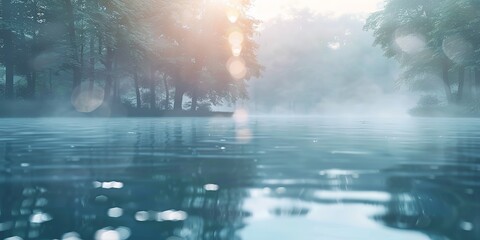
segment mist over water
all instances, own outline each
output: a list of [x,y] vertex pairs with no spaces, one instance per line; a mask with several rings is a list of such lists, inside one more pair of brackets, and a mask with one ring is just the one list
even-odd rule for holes
[[476,0],[321,0],[141,0],[98,1],[94,0],[1,0],[0,5],[0,240],[150,240],[262,240],[267,239],[390,240],[480,240],[480,121],[480,89],[480,1]]
[[400,68],[395,61],[386,59],[379,48],[373,46],[373,38],[370,33],[363,30],[365,19],[354,15],[348,15],[336,16],[315,14],[307,10],[294,12],[290,18],[278,18],[262,23],[262,30],[258,38],[259,46],[259,61],[266,67],[263,76],[250,82],[250,99],[247,104],[249,110],[257,114],[306,114],[336,116],[377,116],[381,117],[398,116],[406,116],[409,109],[414,107],[418,98],[396,83],[400,73]]

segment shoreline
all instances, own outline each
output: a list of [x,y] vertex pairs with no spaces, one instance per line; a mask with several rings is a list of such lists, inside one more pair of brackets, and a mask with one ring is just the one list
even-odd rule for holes
[[441,107],[419,107],[409,110],[408,114],[413,117],[421,117],[442,118],[480,118],[480,113],[478,109],[466,106],[443,106]]
[[72,117],[77,118],[190,118],[231,118],[234,113],[232,112],[218,112],[190,111],[185,110],[181,111],[161,111],[140,113],[130,112],[125,113],[123,112],[111,112],[110,114],[98,113],[95,112],[89,113],[71,112],[63,114],[35,114],[26,112],[20,113],[10,114],[6,114],[0,113],[0,119],[3,118],[5,119],[10,118],[67,118]]
[[113,118],[117,117],[155,117],[159,118],[168,117],[210,117],[229,118],[233,116],[234,112],[221,112],[201,110],[194,111],[188,110],[164,110],[144,108],[139,109],[128,106],[120,105],[115,105],[111,106],[103,105],[91,112],[85,113],[77,111],[74,107],[70,105],[54,104],[42,102],[0,102],[0,118],[29,118],[52,117],[56,117],[60,118],[65,117],[83,117],[87,118],[92,117],[109,117]]

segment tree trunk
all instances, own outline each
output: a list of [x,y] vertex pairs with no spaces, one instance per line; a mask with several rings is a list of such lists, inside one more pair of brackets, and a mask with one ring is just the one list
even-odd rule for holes
[[[113,102],[116,103],[120,103],[119,90],[119,83],[117,78],[113,79],[112,78],[113,92]],[[116,68],[117,62],[118,61],[114,60],[112,69],[117,69]],[[113,73],[114,70],[112,70]]]
[[14,98],[14,76],[13,49],[13,40],[12,42],[13,35],[11,31],[10,30],[6,30],[5,37],[4,36],[5,44],[5,70],[6,68],[5,75],[6,82],[5,85],[5,95],[6,99],[11,100]]
[[[84,54],[85,48],[85,46],[83,36],[82,37],[80,40],[80,53],[79,60],[80,58],[79,62],[80,66],[79,68],[81,73],[84,71],[85,67],[85,62],[84,58],[85,52]],[[80,79],[80,83],[78,84],[81,84],[81,80],[83,79]]]
[[30,49],[29,55],[27,59],[29,59],[28,66],[29,75],[29,80],[27,83],[28,93],[28,97],[29,99],[33,99],[35,98],[36,86],[36,82],[37,74],[35,68],[33,64],[33,60],[35,52],[35,50],[37,39],[36,33],[33,33],[33,43]]
[[168,77],[165,73],[163,79],[164,84],[165,92],[166,97],[165,102],[164,110],[169,110],[170,108],[170,98],[168,82]]
[[197,110],[198,102],[197,88],[195,85],[193,90],[191,102],[191,107],[190,111],[195,111]]
[[13,42],[11,41],[12,37],[12,34],[8,29],[5,35],[5,70],[6,68],[5,75],[6,82],[5,85],[5,95],[6,99],[11,100],[14,98],[14,74],[13,53]]
[[92,96],[94,87],[95,75],[95,52],[94,54],[95,40],[94,35],[92,34],[90,39],[89,48],[90,48],[89,51],[90,58],[89,63],[89,89],[90,99]]
[[152,110],[156,108],[156,97],[155,74],[155,70],[153,66],[151,66],[150,69],[150,76],[149,80],[150,86],[150,109],[152,109]]
[[[5,70],[6,68],[5,77],[6,82],[5,85],[5,98],[11,101],[14,97],[14,62],[13,58],[14,52],[13,32],[9,29],[4,29],[2,32],[4,42]],[[10,23],[11,19],[11,0],[2,0],[2,8],[3,18],[5,22]]]
[[77,88],[80,84],[81,78],[81,72],[78,54],[78,51],[76,37],[75,23],[73,6],[72,1],[73,0],[64,0],[65,4],[65,10],[67,14],[68,17],[67,22],[67,27],[71,48],[72,54],[71,52],[71,57],[73,60],[73,64],[72,68],[73,72],[73,89]]
[[141,107],[141,95],[139,87],[138,70],[138,68],[135,68],[134,73],[134,77],[135,88],[136,96],[136,105],[139,110]]
[[36,73],[34,69],[30,69],[28,73],[27,74],[27,90],[28,96],[26,96],[30,99],[34,99],[35,97],[35,87],[36,77]]
[[475,72],[475,68],[470,67],[466,67],[465,70],[466,70],[465,77],[465,81],[463,93],[463,101],[472,102],[474,98],[475,90],[475,82],[474,84],[475,79],[474,72]]
[[53,71],[50,67],[49,72],[49,92],[51,97],[53,97],[54,93],[52,80],[53,78]]
[[446,96],[447,100],[449,104],[452,103],[453,99],[452,98],[452,93],[449,78],[449,67],[448,60],[444,60],[444,62],[442,68],[442,78]]
[[458,75],[458,79],[459,83],[457,94],[457,103],[461,103],[461,102],[463,99],[464,92],[465,78],[465,67],[461,66],[459,69]]
[[24,49],[26,50],[26,54],[25,58],[27,61],[27,99],[34,99],[36,90],[36,81],[37,75],[33,61],[35,57],[37,50],[37,32],[41,30],[37,26],[38,21],[37,0],[32,1],[30,6],[31,10],[34,15],[33,19],[33,24],[34,28],[32,30],[32,40],[29,46],[28,45],[24,33],[22,33],[23,45]]
[[182,109],[183,100],[183,96],[185,92],[184,88],[181,83],[176,83],[174,99],[174,110],[179,111],[183,110]]
[[480,67],[476,67],[474,72],[475,76],[474,81],[475,81],[474,85],[475,85],[476,92],[476,96],[474,96],[478,98],[480,95]]
[[113,60],[114,56],[113,47],[112,47],[110,42],[108,42],[107,47],[107,49],[105,59],[106,79],[104,93],[104,102],[109,103],[111,102],[112,91],[112,84],[113,80],[112,76]]
[[103,54],[103,41],[102,34],[100,33],[98,33],[98,52],[99,56],[102,56]]

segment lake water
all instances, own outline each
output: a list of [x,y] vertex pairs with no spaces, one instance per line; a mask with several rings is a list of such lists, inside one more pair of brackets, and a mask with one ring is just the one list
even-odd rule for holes
[[257,117],[248,119],[94,119],[0,119],[0,239],[16,240],[25,239],[101,240],[194,239],[298,239],[357,240],[361,239],[402,240],[469,240],[480,239],[480,121],[476,119],[345,119],[304,117],[292,118]]

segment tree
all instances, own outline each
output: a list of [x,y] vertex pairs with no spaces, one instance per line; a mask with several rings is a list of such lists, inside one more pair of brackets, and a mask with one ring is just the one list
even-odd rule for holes
[[13,99],[14,95],[13,85],[14,83],[14,65],[13,61],[14,51],[13,37],[12,26],[12,7],[11,0],[2,0],[2,21],[0,26],[2,29],[2,33],[4,45],[2,51],[3,49],[3,58],[4,65],[6,69],[5,74],[5,78],[6,82],[5,87],[5,95],[6,99]]
[[[405,71],[401,80],[411,83],[420,80],[431,80],[418,77],[423,76],[441,75],[441,83],[444,87],[446,102],[461,104],[463,99],[466,82],[465,70],[469,68],[472,73],[479,69],[478,41],[479,37],[479,15],[480,11],[479,4],[473,1],[465,0],[456,1],[452,0],[387,0],[384,9],[373,14],[369,17],[365,26],[365,30],[372,30],[375,38],[375,45],[380,45],[386,56],[397,60],[403,67]],[[472,82],[471,75],[467,82]],[[456,71],[456,76],[452,75]]]
[[[249,1],[227,1],[223,2],[200,0],[191,1],[185,0],[176,1],[156,0],[135,1],[119,0],[51,0],[26,0],[12,1],[2,0],[2,11],[8,13],[2,15],[1,24],[3,45],[0,54],[1,64],[5,66],[7,83],[6,97],[13,98],[13,78],[18,77],[19,98],[27,94],[30,99],[35,95],[40,98],[71,98],[74,103],[90,104],[95,96],[95,89],[101,88],[103,93],[102,105],[111,107],[134,101],[137,108],[142,108],[142,97],[148,97],[149,108],[156,110],[160,101],[164,109],[170,109],[170,89],[175,88],[174,108],[178,110],[182,109],[183,98],[186,94],[191,100],[191,109],[196,110],[199,101],[215,104],[246,97],[246,79],[260,74],[261,68],[256,59],[256,46],[253,39],[256,22],[245,14],[250,5]],[[242,54],[238,53],[237,58],[242,60],[243,67],[248,71],[240,77],[233,77],[225,66],[233,54],[228,38],[232,28],[242,32],[244,40]],[[230,22],[226,14],[227,8],[235,9],[237,15],[234,22]],[[95,108],[81,108],[89,111]],[[159,101],[162,96],[165,100]]]

